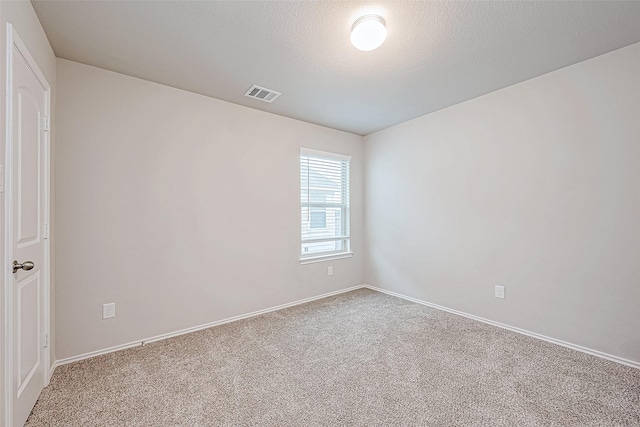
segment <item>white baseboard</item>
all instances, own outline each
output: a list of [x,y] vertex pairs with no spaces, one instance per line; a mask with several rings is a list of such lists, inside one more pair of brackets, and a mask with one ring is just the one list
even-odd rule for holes
[[363,284],[351,287],[288,303],[256,311],[249,313],[228,318],[160,335],[115,346],[70,357],[56,360],[50,370],[50,377],[52,376],[55,369],[59,366],[126,349],[139,346],[146,344],[193,332],[228,323],[260,315],[290,307],[310,302],[332,296],[363,288]]
[[47,386],[50,381],[53,375],[55,370],[60,364],[58,360],[56,360],[51,366],[49,372],[49,379],[48,377]]
[[433,308],[478,321],[535,338],[578,351],[602,358],[628,366],[638,369],[640,369],[640,362],[633,361],[581,346],[546,336],[533,332],[494,321],[442,306],[390,291],[384,289],[371,286],[365,284],[362,287],[410,301]]
[[390,295],[443,311],[447,312],[535,338],[568,348],[625,365],[635,368],[640,370],[640,363],[574,344],[487,319],[449,308],[383,289],[364,284],[316,296],[229,318],[144,339],[99,350],[67,358],[56,360],[50,368],[50,378],[58,366],[142,345],[201,330],[287,308],[359,289],[364,288]]

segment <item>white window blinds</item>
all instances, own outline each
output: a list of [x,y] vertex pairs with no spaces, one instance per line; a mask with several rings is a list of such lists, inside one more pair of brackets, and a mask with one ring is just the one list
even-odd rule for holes
[[350,251],[349,217],[349,180],[350,156],[324,152],[302,148],[300,152],[301,215],[301,259],[344,253]]

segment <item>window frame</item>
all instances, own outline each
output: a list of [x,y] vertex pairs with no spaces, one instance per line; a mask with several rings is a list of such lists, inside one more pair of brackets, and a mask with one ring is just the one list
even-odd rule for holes
[[[349,257],[353,255],[351,251],[350,220],[350,182],[351,156],[341,154],[310,149],[301,147],[299,157],[299,174],[300,186],[299,193],[300,207],[299,211],[300,225],[299,260],[300,264],[304,264]],[[310,157],[325,160],[341,162],[341,167],[347,169],[340,172],[346,176],[345,182],[341,182],[341,192],[342,200],[340,203],[304,202],[302,199],[304,188],[302,182],[302,169],[304,157]],[[303,220],[302,216],[304,208],[308,209],[309,216],[312,208],[340,208],[341,216],[341,229],[343,232],[341,236],[311,239],[303,239]],[[343,249],[330,251],[319,252],[306,255],[302,251],[302,245],[306,243],[323,242],[321,241],[334,242],[341,241]],[[307,187],[307,196],[309,196],[309,188]]]

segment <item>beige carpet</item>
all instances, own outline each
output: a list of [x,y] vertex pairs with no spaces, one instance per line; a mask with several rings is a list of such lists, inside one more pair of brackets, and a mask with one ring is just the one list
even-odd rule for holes
[[167,340],[59,367],[38,401],[26,425],[33,426],[369,426],[377,425],[410,426],[640,426],[640,370],[628,367],[383,294],[363,289]]

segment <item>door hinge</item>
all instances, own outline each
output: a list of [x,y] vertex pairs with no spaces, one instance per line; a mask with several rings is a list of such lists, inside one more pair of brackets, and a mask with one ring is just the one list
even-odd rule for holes
[[49,237],[49,226],[48,224],[44,224],[43,229],[44,239],[48,239]]
[[50,334],[46,333],[44,335],[44,348],[48,348],[49,346],[49,335]]
[[50,129],[50,118],[48,117],[43,117],[45,116],[41,117],[41,130],[45,131],[49,131]]

